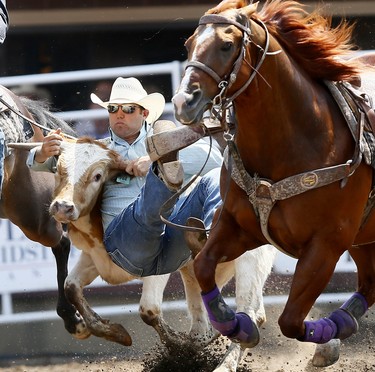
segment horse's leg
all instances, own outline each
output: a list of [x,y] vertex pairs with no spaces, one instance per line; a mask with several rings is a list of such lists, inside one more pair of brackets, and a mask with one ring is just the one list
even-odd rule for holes
[[[304,320],[317,298],[322,292],[328,283],[334,271],[337,262],[342,252],[335,251],[325,244],[324,245],[324,238],[320,241],[315,241],[315,246],[306,247],[304,255],[299,258],[295,271],[288,301],[282,314],[279,319],[279,324],[282,332],[286,337],[295,338],[301,341],[317,343],[317,344],[326,343],[333,339],[345,339],[357,331],[358,326],[356,318],[359,313],[363,314],[367,309],[367,304],[363,296],[357,293],[339,309],[331,313],[327,318],[323,318],[313,321],[304,321]],[[332,242],[337,246],[339,242]],[[314,247],[320,247],[320,249],[315,250]]]
[[79,333],[75,333],[74,336],[78,338],[87,338],[92,334],[98,337],[102,337],[110,341],[116,342],[125,346],[130,346],[132,342],[131,337],[121,324],[111,323],[107,320],[103,320],[100,316],[93,311],[86,300],[83,295],[83,288],[88,285],[99,275],[97,269],[89,255],[84,252],[82,252],[78,262],[66,279],[65,284],[65,293],[68,299],[76,308],[82,317],[84,321],[85,328]]
[[223,358],[221,363],[217,366],[213,372],[236,372],[237,370],[238,363],[241,358],[243,351],[240,346],[239,344],[232,342],[229,346]]
[[[375,297],[375,244],[371,244],[358,248],[351,248],[349,251],[356,264],[358,271],[358,292],[351,297],[341,308],[351,312],[355,319],[358,321],[365,312],[367,307],[371,306],[375,300],[374,295]],[[317,347],[312,362],[314,366],[321,367],[325,367],[331,365],[337,361],[339,357],[340,339],[334,339],[326,344],[317,345]]]
[[189,261],[184,267],[180,269],[180,272],[184,286],[186,299],[191,323],[189,333],[189,335],[193,342],[203,346],[210,342],[214,336],[210,325],[208,321],[207,314],[201,298],[201,290],[194,273],[193,261]]
[[[361,294],[365,299],[369,308],[371,306],[375,303],[375,243],[370,244],[366,245],[349,249],[349,252],[353,259],[357,267],[358,271],[358,286],[357,293]],[[360,309],[358,309],[354,315],[359,318],[362,314],[360,316]]]
[[[210,235],[203,249],[196,257],[194,261],[194,268],[196,276],[202,290],[202,297],[211,323],[215,329],[219,331],[222,335],[227,336],[234,341],[239,342],[245,347],[254,347],[259,341],[259,333],[258,328],[254,321],[245,313],[241,312],[236,314],[225,302],[216,284],[215,275],[217,265],[221,262],[230,261],[235,259],[245,252],[249,247],[249,241],[240,239],[241,233],[238,229],[237,225],[234,225],[232,217],[224,211],[220,214],[220,208],[215,213],[216,218],[220,215],[220,220],[215,228],[211,230]],[[231,239],[232,236],[238,236],[239,240]],[[215,227],[215,218],[213,224]]]
[[181,337],[164,321],[161,308],[163,299],[163,294],[170,275],[166,275],[143,277],[143,286],[139,309],[140,315],[143,321],[154,328],[158,334],[162,343],[168,347],[172,347],[177,342],[181,342]]
[[[263,300],[263,287],[271,271],[276,255],[276,250],[272,245],[267,245],[254,250],[246,252],[234,261],[227,263],[218,265],[217,272],[219,271],[220,267],[231,263],[233,267],[232,273],[235,277],[236,287],[236,299],[237,311],[248,314],[250,318],[255,320],[258,326],[265,322],[266,317]],[[239,343],[232,342],[221,363],[215,370],[215,372],[227,372],[236,371],[238,365],[245,350]]]
[[65,295],[64,288],[65,280],[68,274],[68,261],[70,250],[70,240],[63,235],[58,245],[52,248],[53,253],[56,261],[57,271],[58,294],[57,313],[63,320],[65,328],[69,333],[73,333],[77,332],[77,327],[80,323],[80,318],[77,316],[75,307],[68,301]]
[[263,299],[263,287],[271,271],[276,255],[276,250],[272,245],[267,245],[245,253],[235,260],[236,295],[237,310],[248,314],[251,318],[255,320],[258,326],[262,324],[266,321],[266,317]]

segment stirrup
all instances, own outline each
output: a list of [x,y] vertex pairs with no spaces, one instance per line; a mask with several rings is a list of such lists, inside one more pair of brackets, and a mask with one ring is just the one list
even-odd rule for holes
[[[205,231],[199,231],[201,230],[194,231],[184,230],[184,237],[187,244],[192,253],[192,257],[195,258],[197,254],[201,251],[205,244],[207,240],[207,236]],[[193,217],[189,217],[186,222],[186,226],[205,230],[205,226],[203,221],[197,218]]]

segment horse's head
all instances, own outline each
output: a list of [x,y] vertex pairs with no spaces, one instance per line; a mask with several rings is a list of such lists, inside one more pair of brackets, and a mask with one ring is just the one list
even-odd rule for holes
[[113,173],[118,173],[127,166],[120,159],[119,155],[101,143],[88,138],[83,138],[76,141],[62,141],[61,152],[57,163],[56,182],[53,201],[50,206],[50,212],[53,217],[60,222],[65,223],[76,220],[81,217],[90,213],[94,206],[100,194],[103,184]]
[[[231,94],[242,87],[238,84],[246,84],[246,82],[237,82],[237,75],[243,67],[243,62],[252,33],[250,25],[250,18],[257,9],[257,4],[253,4],[237,9],[243,2],[238,1],[226,0],[206,13],[200,20],[199,25],[192,36],[185,43],[188,53],[188,60],[185,72],[179,88],[172,100],[174,104],[176,117],[181,123],[189,125],[200,121],[204,112],[213,105],[220,105],[227,93]],[[251,61],[251,56],[245,56],[250,65],[255,65]]]

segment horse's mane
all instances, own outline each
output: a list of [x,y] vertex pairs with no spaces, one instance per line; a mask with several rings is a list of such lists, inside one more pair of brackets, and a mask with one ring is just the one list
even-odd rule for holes
[[29,99],[25,97],[19,97],[22,103],[32,115],[37,123],[43,126],[52,129],[50,130],[61,128],[63,133],[74,136],[76,136],[75,132],[70,125],[63,120],[52,113],[48,104],[42,101],[37,101]]
[[[252,16],[263,21],[267,26],[269,31],[278,41],[294,60],[313,78],[337,81],[349,79],[360,72],[360,66],[356,63],[349,61],[348,56],[354,45],[351,41],[354,25],[343,20],[336,28],[331,26],[332,17],[324,17],[318,9],[310,14],[305,11],[304,6],[294,0],[268,0],[260,11]],[[245,0],[225,0],[216,7],[208,12],[213,13],[219,13],[229,9],[238,9],[247,5]]]

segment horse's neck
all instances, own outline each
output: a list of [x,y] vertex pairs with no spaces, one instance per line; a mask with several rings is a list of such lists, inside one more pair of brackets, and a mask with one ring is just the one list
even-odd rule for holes
[[[258,77],[248,88],[245,94],[241,95],[235,102],[236,113],[238,125],[237,134],[237,142],[241,153],[246,160],[249,169],[257,169],[255,164],[266,164],[269,168],[268,176],[278,176],[273,172],[283,172],[282,168],[294,167],[298,169],[299,157],[304,148],[308,150],[310,146],[316,146],[314,151],[318,151],[329,142],[329,131],[323,130],[330,124],[317,125],[317,121],[324,119],[321,113],[327,112],[328,108],[325,89],[316,82],[312,82],[304,72],[298,70],[285,54],[285,56],[268,56],[260,73],[262,77]],[[321,138],[321,143],[315,144],[313,139],[316,135]],[[288,159],[289,164],[279,165],[283,159]],[[276,61],[277,57],[281,57],[284,59]]]

